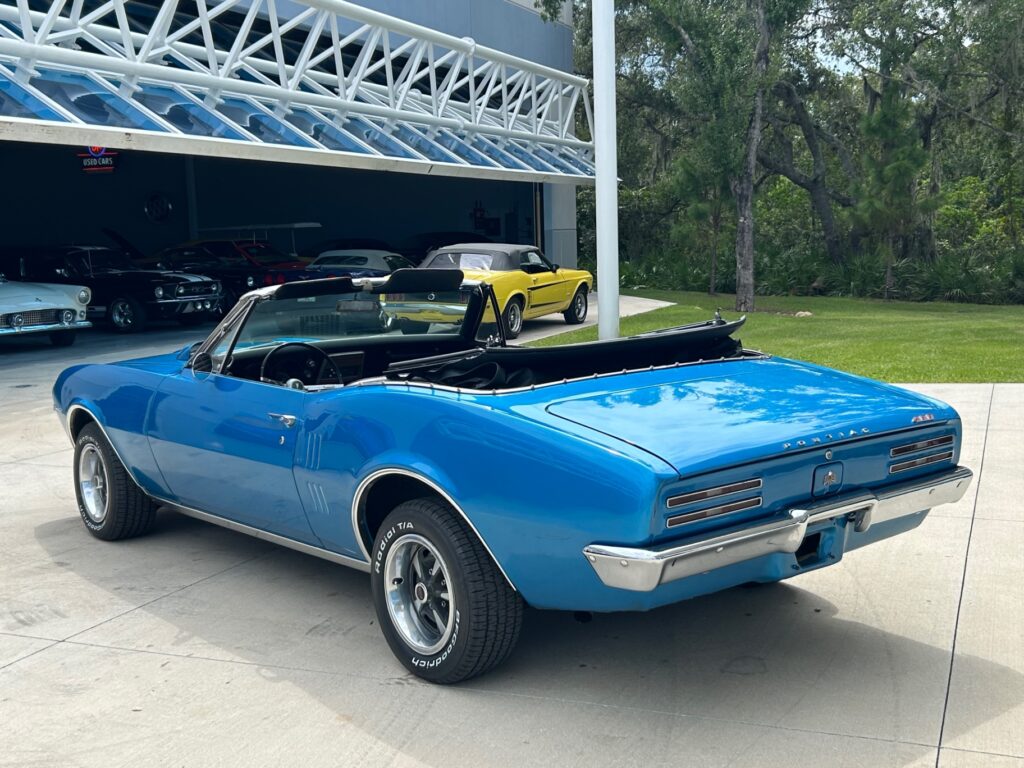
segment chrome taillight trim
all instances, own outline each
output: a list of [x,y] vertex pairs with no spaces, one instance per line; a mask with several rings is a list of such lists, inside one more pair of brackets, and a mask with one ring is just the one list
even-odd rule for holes
[[741,492],[760,489],[763,484],[762,479],[756,478],[750,480],[709,488],[671,497],[666,501],[669,509],[700,501],[704,501]]
[[945,435],[895,447],[890,450],[890,457],[894,458],[923,450],[950,445],[954,442],[954,435]]
[[954,454],[954,451],[946,451],[941,453],[928,455],[915,459],[894,464],[889,469],[889,474],[894,474],[952,459]]
[[760,507],[762,503],[762,497],[758,496],[750,499],[741,500],[718,506],[670,517],[666,522],[669,528],[695,521],[733,512],[741,511]]

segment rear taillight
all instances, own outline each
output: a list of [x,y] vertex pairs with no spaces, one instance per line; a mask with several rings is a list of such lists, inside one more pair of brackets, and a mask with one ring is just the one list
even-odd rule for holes
[[263,281],[265,285],[272,285],[273,283],[273,279],[271,275],[269,274],[265,274],[264,277]]

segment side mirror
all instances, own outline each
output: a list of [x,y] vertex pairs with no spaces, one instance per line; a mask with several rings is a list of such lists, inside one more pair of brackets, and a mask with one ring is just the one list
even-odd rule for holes
[[213,369],[213,363],[211,355],[206,352],[199,353],[193,358],[190,366],[194,373],[210,373]]
[[551,268],[553,272],[557,272],[560,268],[560,265],[556,263],[553,263]]

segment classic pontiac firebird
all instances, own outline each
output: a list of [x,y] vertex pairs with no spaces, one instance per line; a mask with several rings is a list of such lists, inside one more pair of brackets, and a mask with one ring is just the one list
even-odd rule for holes
[[369,572],[372,595],[386,641],[406,668],[431,682],[452,683],[483,673],[509,656],[518,636],[524,606],[581,611],[645,610],[750,582],[773,582],[837,563],[852,549],[910,530],[936,505],[961,499],[973,475],[958,464],[962,426],[955,410],[942,403],[886,384],[745,349],[732,336],[744,321],[710,321],[618,340],[536,349],[507,346],[494,292],[456,270],[398,270],[387,278],[318,280],[267,287],[247,294],[205,341],[164,356],[67,369],[54,384],[55,407],[75,446],[74,481],[82,521],[93,534],[108,541],[145,533],[160,506]]

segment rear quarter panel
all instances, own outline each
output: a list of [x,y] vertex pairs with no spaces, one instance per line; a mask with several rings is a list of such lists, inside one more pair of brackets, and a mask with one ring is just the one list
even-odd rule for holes
[[[351,503],[359,482],[380,469],[403,468],[432,481],[458,502],[525,600],[538,607],[560,607],[580,602],[581,594],[603,589],[582,557],[582,548],[593,541],[596,531],[609,540],[631,541],[648,537],[651,506],[658,484],[674,474],[662,461],[625,445],[609,447],[521,417],[513,411],[495,411],[481,396],[391,385],[353,387],[321,396],[306,414],[308,448],[297,452],[296,480],[316,534],[329,548],[362,557],[362,552],[351,522]],[[327,500],[327,510],[313,502],[314,491]]]

